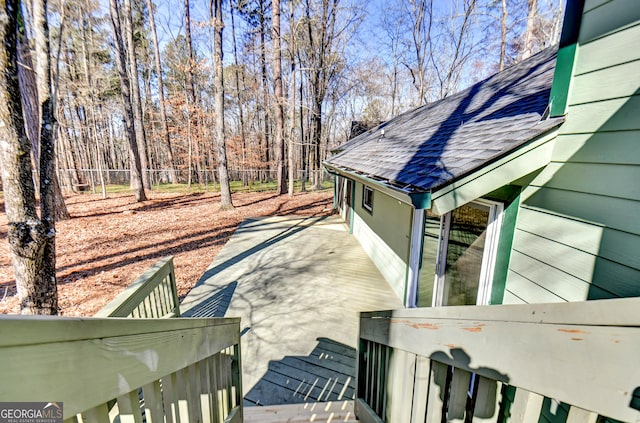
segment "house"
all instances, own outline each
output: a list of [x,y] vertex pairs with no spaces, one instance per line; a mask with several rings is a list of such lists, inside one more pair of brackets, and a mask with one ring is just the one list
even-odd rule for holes
[[398,116],[344,143],[325,163],[326,170],[336,175],[336,205],[350,228],[406,306],[543,303],[640,296],[640,60],[640,5],[627,0],[605,1],[568,2],[560,46],[548,49],[455,95]]

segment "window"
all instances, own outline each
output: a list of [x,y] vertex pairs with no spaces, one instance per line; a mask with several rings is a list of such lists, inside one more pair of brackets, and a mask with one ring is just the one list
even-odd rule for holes
[[[426,306],[430,303],[435,306],[451,305],[488,304],[489,300],[501,220],[502,204],[483,200],[476,200],[440,217],[426,214],[419,296],[419,306]],[[435,272],[435,287],[432,281]]]
[[362,207],[371,213],[373,212],[373,198],[374,192],[371,188],[367,186],[363,186],[363,194]]

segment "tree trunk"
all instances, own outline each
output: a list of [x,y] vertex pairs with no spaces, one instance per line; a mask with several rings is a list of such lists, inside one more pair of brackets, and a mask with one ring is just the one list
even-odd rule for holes
[[227,165],[226,146],[224,131],[224,93],[223,70],[223,50],[222,39],[224,24],[222,16],[222,0],[212,0],[215,30],[214,31],[214,99],[216,114],[215,137],[218,159],[218,164],[221,198],[221,203],[220,208],[223,210],[233,209]]
[[39,163],[39,129],[38,124],[40,120],[40,114],[38,108],[38,95],[34,64],[31,54],[26,28],[22,27],[17,34],[17,56],[19,65],[18,72],[18,76],[20,85],[22,110],[24,114],[26,133],[29,139],[31,146],[32,159],[34,164]]
[[528,9],[528,13],[526,26],[523,43],[523,50],[521,56],[521,60],[525,60],[532,55],[534,46],[534,33],[536,25],[537,13],[537,0],[527,0]]
[[[295,97],[296,90],[295,63],[295,32],[290,30],[289,38],[290,58],[290,70],[291,76],[290,91],[289,116],[290,125],[288,141],[288,180],[288,193],[289,197],[293,197],[294,193],[294,183],[295,179],[294,168],[294,148],[295,126],[295,112],[296,108]],[[293,2],[289,2],[289,11],[290,9],[289,24],[290,28],[294,28],[295,24],[294,19],[294,6]]]
[[411,16],[413,20],[412,34],[415,51],[416,67],[407,66],[411,73],[414,85],[418,92],[418,98],[419,104],[426,104],[428,101],[428,93],[429,85],[426,74],[427,70],[426,63],[431,42],[431,31],[433,19],[433,7],[432,0],[426,1],[424,0],[410,1],[412,7]]
[[310,130],[311,142],[311,148],[309,152],[311,179],[311,189],[316,190],[321,189],[317,172],[320,168],[320,158],[319,154],[322,130],[322,100],[319,100],[319,95],[314,88],[314,93],[315,101],[313,101],[313,106],[311,112],[311,126]]
[[265,39],[266,27],[266,22],[264,5],[263,1],[259,1],[260,11],[259,19],[260,21],[260,34],[261,44],[260,48],[261,58],[261,70],[263,94],[263,104],[262,106],[264,114],[264,126],[263,130],[264,142],[264,161],[268,170],[270,167],[270,148],[269,115],[268,92],[268,82],[266,60],[266,43]]
[[191,129],[189,133],[189,142],[193,149],[195,156],[195,162],[198,179],[198,183],[204,184],[202,161],[202,157],[200,145],[201,139],[197,116],[199,107],[196,91],[195,73],[196,61],[193,46],[191,32],[190,5],[189,0],[184,0],[184,5],[186,37],[188,51],[189,61],[187,69],[188,75],[188,103],[187,101],[188,124]]
[[130,94],[130,83],[127,72],[125,53],[120,21],[118,0],[110,0],[110,18],[114,37],[116,65],[118,70],[120,82],[122,102],[124,111],[124,120],[128,141],[130,157],[131,180],[137,202],[146,201],[146,196],[142,179],[142,168],[136,139],[134,115]]
[[[17,36],[18,50],[17,56],[19,65],[18,72],[21,94],[21,104],[23,108],[27,134],[31,145],[32,158],[36,172],[39,172],[40,155],[39,132],[40,112],[38,102],[38,89],[35,71],[24,26],[19,31]],[[65,220],[70,218],[70,216],[63,197],[57,176],[54,171],[53,177],[55,212],[55,220]],[[57,123],[55,128],[52,129],[54,137],[57,130]],[[51,104],[54,111],[55,109],[55,104]],[[36,178],[37,183],[40,178]],[[35,189],[40,189],[37,185]]]
[[[243,100],[241,93],[240,84],[239,66],[237,48],[234,13],[234,8],[230,0],[230,11],[234,59],[235,77],[235,86],[237,95],[241,143],[241,165],[243,185],[247,186],[248,182],[246,164],[246,145],[245,124]],[[243,73],[243,89],[244,87],[244,71]]]
[[275,117],[275,137],[276,155],[277,177],[277,190],[278,194],[284,194],[286,191],[284,172],[284,119],[283,96],[282,69],[282,57],[280,27],[280,0],[272,0],[272,30],[273,52],[273,65],[274,93],[276,98]]
[[[39,219],[36,211],[35,190],[32,177],[30,158],[30,146],[25,130],[18,77],[17,52],[17,26],[20,4],[19,0],[0,0],[0,33],[4,45],[0,52],[0,140],[0,156],[2,164],[2,176],[6,213],[8,221],[8,237],[22,314],[57,314],[57,295],[55,271],[55,262],[46,262],[55,258],[55,237],[53,207],[53,179],[41,181],[41,192],[47,196],[43,201],[43,219]],[[42,102],[43,121],[49,125],[40,137],[48,137],[42,147],[42,160],[53,160],[51,101],[49,91]],[[47,39],[46,5],[36,0],[38,5],[34,7],[37,53],[49,52],[39,43]],[[54,168],[49,162],[41,166],[41,175],[47,175]],[[47,69],[48,56],[45,61],[40,60],[39,68]]]
[[504,70],[505,64],[506,55],[507,33],[507,26],[508,12],[507,7],[506,0],[502,0],[501,7],[502,7],[501,28],[501,43],[499,63],[499,71]]
[[153,38],[153,42],[155,57],[155,66],[157,75],[158,89],[158,95],[161,121],[162,135],[166,145],[170,169],[169,172],[169,181],[173,184],[177,183],[175,170],[176,168],[168,126],[164,93],[164,85],[159,44],[155,22],[154,11],[154,5],[152,0],[147,0],[147,4],[149,12],[149,20]]
[[[56,297],[55,303],[57,303],[55,229],[56,208],[55,193],[55,135],[57,131],[57,124],[54,112],[52,94],[49,31],[47,17],[47,0],[35,0],[33,4],[35,45],[36,57],[36,74],[40,112],[40,153],[39,170],[40,212],[46,235],[43,250],[42,273],[42,289],[52,296]],[[46,310],[46,314],[57,314],[57,304],[55,309]],[[37,310],[30,310],[30,315]]]
[[189,79],[188,83],[189,83],[188,91],[191,105],[195,108],[196,106],[196,100],[195,77],[194,72],[195,60],[192,41],[191,31],[190,8],[189,0],[184,0],[184,5],[186,37],[189,58],[189,62],[187,70]]
[[477,0],[470,0],[464,3],[464,11],[463,20],[456,38],[453,57],[445,78],[440,80],[441,83],[440,98],[446,98],[456,86],[459,77],[462,70],[462,61],[464,60],[462,52],[462,45],[466,34],[467,36],[471,23],[471,19],[476,6]]
[[142,172],[142,180],[144,189],[150,189],[150,172],[149,161],[147,151],[147,144],[143,116],[139,81],[137,60],[134,37],[134,28],[132,16],[131,0],[124,0],[125,31],[127,36],[126,40],[128,56],[129,74],[129,81],[131,89],[131,102],[134,114],[135,124],[135,135],[139,153]]
[[[309,152],[310,168],[312,175],[312,189],[321,189],[321,169],[322,117],[323,105],[328,85],[332,76],[332,61],[334,57],[333,46],[336,41],[335,36],[335,28],[338,0],[322,0],[322,9],[320,17],[311,16],[311,7],[310,0],[306,0],[306,13],[309,55],[311,94],[311,125],[310,132],[311,148]],[[313,22],[318,21],[319,28],[314,28]]]
[[304,96],[303,89],[303,83],[301,80],[299,91],[299,106],[300,120],[301,162],[301,191],[306,193],[306,187],[308,168],[308,156],[307,152],[308,148],[307,143],[305,138],[304,125],[304,115],[303,111],[304,109],[303,100]]

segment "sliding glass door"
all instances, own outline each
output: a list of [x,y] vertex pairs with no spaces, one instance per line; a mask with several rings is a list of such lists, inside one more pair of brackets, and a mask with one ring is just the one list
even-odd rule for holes
[[[502,204],[482,200],[478,200],[460,207],[440,217],[427,214],[425,221],[425,228],[419,296],[419,306],[442,306],[487,304],[489,299],[499,232]],[[431,274],[431,283],[428,282]]]

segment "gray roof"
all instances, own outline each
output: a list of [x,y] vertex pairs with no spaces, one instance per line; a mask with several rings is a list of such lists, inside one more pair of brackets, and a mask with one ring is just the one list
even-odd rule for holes
[[557,48],[553,47],[545,50],[520,63],[494,75],[457,94],[402,114],[350,140],[338,148],[337,153],[324,162],[328,165],[343,170],[357,173],[407,191],[418,192],[434,191],[512,152],[527,142],[561,124],[564,118],[544,119],[555,68]]

